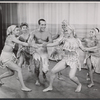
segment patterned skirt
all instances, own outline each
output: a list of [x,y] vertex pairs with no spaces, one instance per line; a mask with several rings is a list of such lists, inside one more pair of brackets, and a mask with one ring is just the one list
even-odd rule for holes
[[78,55],[77,54],[77,53],[73,55],[71,54],[70,56],[70,54],[63,56],[63,59],[61,59],[67,63],[65,64],[70,66],[70,68],[76,67],[75,66],[80,69],[81,69],[81,66]]
[[38,49],[33,53],[33,59],[38,60],[42,62],[42,70],[45,74],[49,69],[49,62],[48,58],[49,60],[48,53],[46,50],[47,49],[42,47]]
[[84,64],[86,64],[86,60],[90,57],[91,57],[90,60],[91,58],[91,62],[96,73],[100,73],[100,52],[98,55],[96,54],[97,55],[93,54],[94,55],[87,53],[86,58],[85,56]]

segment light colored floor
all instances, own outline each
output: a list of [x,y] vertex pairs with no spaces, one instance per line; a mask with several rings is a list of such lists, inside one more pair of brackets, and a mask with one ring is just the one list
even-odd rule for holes
[[[22,68],[23,76],[24,77],[24,81],[26,85],[27,86],[32,89],[32,92],[25,92],[21,91],[19,82],[20,81],[16,80],[17,74],[16,74],[13,76],[2,80],[5,84],[2,86],[0,86],[0,98],[100,98],[100,74],[96,74],[95,72],[94,77],[95,86],[91,88],[88,88],[87,86],[89,83],[89,81],[86,81],[86,75],[87,71],[86,69],[82,69],[82,70],[80,73],[78,70],[77,75],[77,76],[82,84],[82,91],[79,93],[75,93],[74,91],[76,87],[76,84],[75,84],[68,78],[69,68],[65,68],[67,69],[63,71],[62,70],[63,78],[65,78],[65,81],[61,81],[57,79],[55,79],[53,86],[54,86],[54,90],[50,92],[43,93],[42,90],[48,86],[49,81],[49,77],[50,73],[47,74],[48,82],[44,82],[43,78],[42,77],[42,73],[40,76],[41,86],[37,86],[35,85],[35,81],[36,79],[34,73],[33,75],[29,72],[28,72],[27,68]],[[50,69],[57,63],[53,61],[52,61],[50,61]],[[0,74],[1,74],[6,71],[0,68]]]

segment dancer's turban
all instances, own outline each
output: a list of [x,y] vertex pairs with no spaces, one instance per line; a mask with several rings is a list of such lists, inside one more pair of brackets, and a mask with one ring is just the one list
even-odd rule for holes
[[8,27],[7,30],[7,35],[12,34],[12,33],[16,27],[16,25],[12,25]]
[[62,24],[68,25],[69,24],[67,20],[64,20],[63,19]]
[[93,31],[94,29],[96,33],[99,33],[99,29],[97,28],[93,28]]

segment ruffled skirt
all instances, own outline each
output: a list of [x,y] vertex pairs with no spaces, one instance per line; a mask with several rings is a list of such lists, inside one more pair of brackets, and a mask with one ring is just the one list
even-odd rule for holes
[[40,48],[33,53],[33,58],[36,60],[42,61],[42,70],[45,74],[49,69],[49,62],[48,58],[49,60],[48,54],[46,50],[47,49],[42,47]]
[[14,61],[12,62],[16,63],[17,59],[14,54],[13,52],[8,52],[2,51],[0,58],[0,61],[2,65],[2,68],[4,68],[8,66],[7,63],[10,61]]
[[77,68],[81,69],[81,66],[78,55],[76,54],[72,55],[68,55],[64,56],[63,57],[62,61],[63,60],[67,63],[65,64],[70,66],[70,68],[72,68],[76,66],[77,66]]
[[87,54],[85,60],[84,59],[84,64],[86,64],[86,60],[89,59],[87,58],[91,56],[91,59],[90,57],[91,61],[91,62],[93,66],[96,73],[100,73],[100,57],[93,56],[89,54]]

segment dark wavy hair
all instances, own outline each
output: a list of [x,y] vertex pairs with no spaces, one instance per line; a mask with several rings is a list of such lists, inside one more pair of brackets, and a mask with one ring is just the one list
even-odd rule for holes
[[23,28],[21,27],[26,26],[28,29],[28,24],[26,23],[21,23],[20,28]]

